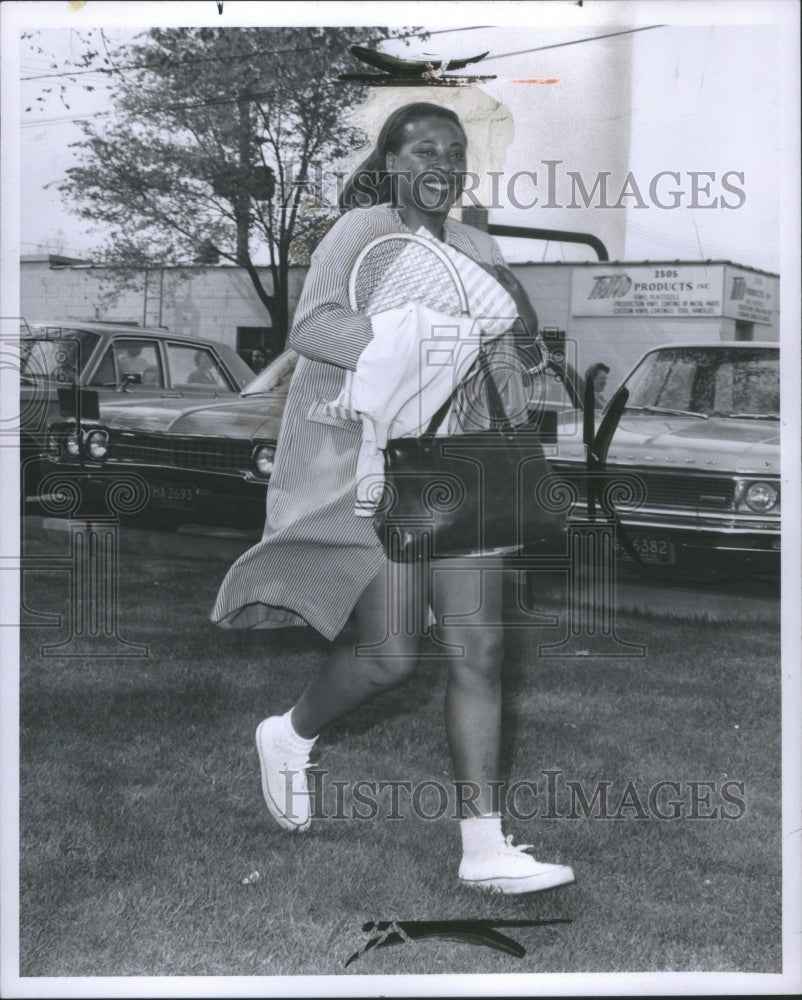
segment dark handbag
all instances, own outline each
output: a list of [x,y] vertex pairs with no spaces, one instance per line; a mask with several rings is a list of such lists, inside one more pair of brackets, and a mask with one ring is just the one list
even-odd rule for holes
[[453,436],[435,436],[454,397],[449,398],[433,416],[423,436],[391,439],[386,445],[383,494],[372,522],[390,560],[397,562],[410,562],[492,551],[501,548],[556,551],[565,545],[566,516],[559,502],[548,501],[558,482],[544,451],[542,427],[513,427],[510,423],[483,351],[480,358],[492,428]]

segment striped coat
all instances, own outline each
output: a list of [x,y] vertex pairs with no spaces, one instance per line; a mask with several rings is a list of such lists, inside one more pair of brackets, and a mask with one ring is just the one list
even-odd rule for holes
[[[398,231],[409,232],[393,207],[382,205],[367,209],[354,209],[342,216],[314,251],[288,342],[301,355],[290,388],[278,440],[274,469],[267,495],[266,522],[262,540],[233,563],[221,586],[211,617],[215,623],[227,628],[261,628],[309,624],[331,640],[341,631],[362,592],[387,561],[369,518],[354,516],[356,466],[362,423],[326,414],[325,404],[340,394],[347,369],[353,371],[360,354],[372,337],[371,320],[349,308],[347,279],[359,251],[373,238]],[[445,225],[445,241],[479,263],[504,264],[496,242],[489,235],[447,218]]]

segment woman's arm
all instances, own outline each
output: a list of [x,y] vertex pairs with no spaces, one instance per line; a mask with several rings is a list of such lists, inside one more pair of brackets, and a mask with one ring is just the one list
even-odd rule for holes
[[348,298],[348,280],[352,266],[361,249],[375,234],[365,210],[353,210],[339,219],[314,252],[296,312],[294,324],[289,336],[289,345],[301,354],[309,358],[354,370],[359,356],[373,335],[369,318],[351,309]]

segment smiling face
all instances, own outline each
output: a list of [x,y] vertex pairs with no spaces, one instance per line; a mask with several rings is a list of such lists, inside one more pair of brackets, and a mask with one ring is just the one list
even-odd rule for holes
[[402,209],[425,215],[445,216],[460,193],[466,166],[466,138],[461,128],[448,120],[435,117],[427,117],[412,122],[406,127],[404,140],[397,152],[388,152],[386,158],[387,171],[395,175],[397,205]]

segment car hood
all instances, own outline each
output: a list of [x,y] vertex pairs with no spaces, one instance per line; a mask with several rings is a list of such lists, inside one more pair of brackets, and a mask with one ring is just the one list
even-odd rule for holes
[[136,400],[102,403],[100,409],[101,421],[109,427],[128,431],[161,432],[177,435],[254,439],[259,437],[276,440],[287,395],[281,393],[237,398],[228,401],[198,404],[188,407],[186,398],[166,398],[143,401]]
[[[706,419],[668,415],[624,413],[608,451],[608,464],[691,469],[749,474],[780,474],[779,434],[779,421],[711,417]],[[581,433],[559,441],[559,458],[572,461],[585,461]]]

